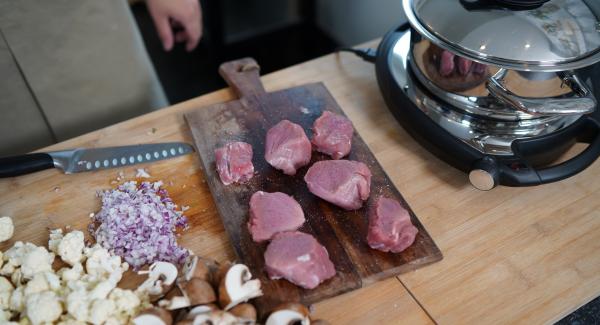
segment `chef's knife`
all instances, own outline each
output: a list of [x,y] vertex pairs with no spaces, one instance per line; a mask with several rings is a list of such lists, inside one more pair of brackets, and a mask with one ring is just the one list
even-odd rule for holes
[[116,147],[94,148],[86,149],[84,148],[43,153],[35,153],[18,156],[0,158],[0,178],[17,176],[55,167],[63,170],[66,174],[103,169],[121,167],[171,158],[187,154],[194,151],[193,147],[188,144],[180,142],[147,144]]

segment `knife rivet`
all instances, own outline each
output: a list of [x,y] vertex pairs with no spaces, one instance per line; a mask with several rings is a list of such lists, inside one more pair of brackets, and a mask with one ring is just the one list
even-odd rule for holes
[[92,163],[91,162],[87,162],[86,164],[86,168],[89,169],[93,168],[92,167]]
[[154,152],[154,156],[157,160],[160,156],[161,155],[157,152]]
[[143,159],[142,155],[138,155],[137,158],[138,162],[142,162],[143,160]]
[[121,164],[124,165],[126,164],[127,160],[125,157],[122,157],[121,160]]
[[117,166],[118,162],[118,161],[115,157],[112,161],[112,165],[115,166]]
[[135,158],[132,156],[129,157],[129,161],[131,164],[135,163]]
[[147,159],[145,160],[150,160],[152,157],[150,153],[146,153],[145,158]]
[[99,162],[101,161],[95,161],[94,166],[96,167],[94,168],[99,168],[101,163]]
[[180,154],[183,154],[184,153],[184,149],[181,147],[179,147],[178,150]]
[[171,155],[174,155],[172,156],[176,155],[176,152],[174,148],[171,148],[170,151]]
[[105,166],[103,167],[108,167],[110,163],[109,162],[108,160],[104,160],[103,165]]
[[163,150],[162,153],[163,157],[167,157],[168,155],[167,151],[165,150]]

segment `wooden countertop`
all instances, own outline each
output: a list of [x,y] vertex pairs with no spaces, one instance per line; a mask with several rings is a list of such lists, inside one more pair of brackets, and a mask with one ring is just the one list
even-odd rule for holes
[[[263,81],[267,90],[275,90],[311,82],[323,81],[435,240],[445,257],[441,262],[314,305],[315,316],[340,324],[507,323],[548,323],[559,319],[600,294],[600,162],[596,162],[584,172],[562,182],[530,188],[499,187],[489,192],[481,192],[471,187],[465,174],[453,169],[422,148],[404,131],[387,110],[376,84],[373,66],[349,54],[333,54],[264,76]],[[51,170],[17,178],[0,180],[0,215],[12,215],[16,225],[15,238],[0,246],[3,251],[16,240],[27,240],[41,245],[47,241],[47,227],[71,226],[76,229],[86,229],[89,213],[99,210],[99,201],[95,196],[95,191],[112,187],[119,170],[112,170],[67,175]],[[144,167],[155,177],[164,180],[176,204],[191,206],[187,213],[194,233],[182,235],[180,243],[200,255],[222,260],[234,257],[200,169],[199,159],[195,154],[147,165],[121,169],[127,178],[133,178],[136,168]],[[221,90],[54,145],[49,150],[77,147],[94,147],[168,141],[192,141],[183,118],[184,113],[209,104],[232,100],[233,94],[228,90]]]

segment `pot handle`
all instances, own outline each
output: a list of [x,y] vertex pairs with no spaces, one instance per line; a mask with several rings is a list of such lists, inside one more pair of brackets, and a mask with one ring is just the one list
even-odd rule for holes
[[562,80],[564,84],[571,88],[575,96],[567,98],[531,98],[519,96],[507,89],[502,83],[507,73],[507,69],[501,68],[492,76],[488,78],[486,86],[491,95],[500,100],[510,105],[516,109],[532,115],[542,115],[549,114],[560,115],[585,114],[593,112],[596,106],[596,99],[584,83],[580,81],[578,77],[569,72],[561,72],[557,73]]
[[[573,136],[581,142],[585,142],[590,144],[582,152],[568,160],[556,165],[539,169],[534,168],[530,166],[520,170],[513,170],[505,165],[499,166],[500,180],[500,184],[511,186],[526,186],[544,184],[554,182],[568,178],[584,170],[593,163],[600,155],[600,126],[596,120],[587,117],[579,126],[572,130],[567,136]],[[520,142],[526,142],[529,140],[520,140]]]

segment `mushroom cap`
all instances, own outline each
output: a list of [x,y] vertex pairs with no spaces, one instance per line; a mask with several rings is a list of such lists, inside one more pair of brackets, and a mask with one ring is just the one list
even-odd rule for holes
[[246,324],[250,323],[251,324],[255,323],[257,318],[257,313],[256,309],[252,304],[248,303],[241,303],[230,309],[229,312],[237,317],[242,322]]
[[154,307],[154,308],[147,309],[143,311],[137,316],[132,320],[133,324],[138,325],[171,325],[173,321],[172,317],[170,312],[162,308],[158,308]]
[[310,317],[309,319],[310,312],[307,307],[299,303],[285,303],[277,306],[269,316],[266,321],[265,325],[290,325],[294,324],[309,325],[310,323]]
[[210,283],[204,280],[197,278],[193,278],[184,284],[183,284],[181,288],[185,294],[189,299],[192,306],[198,305],[202,305],[212,303],[217,300],[215,292]]
[[225,273],[220,282],[219,289],[219,303],[224,310],[228,310],[241,303],[262,295],[261,285],[260,280],[256,279],[252,280],[252,275],[246,265],[240,264],[234,264]]

